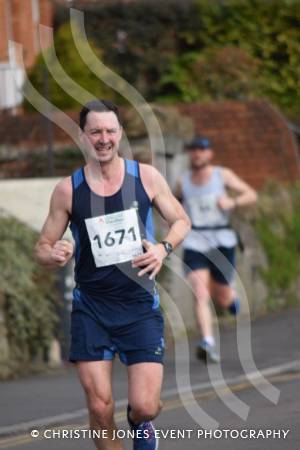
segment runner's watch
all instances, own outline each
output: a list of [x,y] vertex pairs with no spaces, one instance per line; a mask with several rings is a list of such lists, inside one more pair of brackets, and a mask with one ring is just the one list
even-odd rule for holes
[[163,245],[168,255],[171,255],[169,254],[173,251],[173,247],[172,244],[166,241],[161,241],[160,243]]

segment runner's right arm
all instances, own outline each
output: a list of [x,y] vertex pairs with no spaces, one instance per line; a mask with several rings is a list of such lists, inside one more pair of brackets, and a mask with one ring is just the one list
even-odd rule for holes
[[[166,181],[163,177],[154,167],[147,165],[140,165],[141,174],[143,185],[154,206],[169,226],[169,230],[164,240],[171,244],[173,248],[177,247],[183,240],[190,230],[190,221],[184,210],[178,201],[172,193]],[[134,258],[132,262],[133,267],[140,267],[144,268],[137,274],[140,276],[150,272],[149,278],[152,279],[156,276],[162,266],[163,259],[167,257],[166,249],[162,243],[154,244],[143,239],[143,245],[147,252]]]
[[72,243],[61,239],[69,223],[69,216],[71,211],[72,195],[72,186],[70,176],[60,181],[56,186],[52,194],[48,216],[45,222],[39,239],[35,247],[35,257],[38,263],[50,267],[61,267],[67,264],[71,257],[72,257],[74,248]]

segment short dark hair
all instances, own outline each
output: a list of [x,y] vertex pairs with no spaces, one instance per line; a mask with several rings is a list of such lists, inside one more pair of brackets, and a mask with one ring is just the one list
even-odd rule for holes
[[83,106],[79,114],[79,125],[82,131],[84,128],[86,124],[86,120],[87,116],[90,111],[101,112],[114,112],[117,118],[120,125],[122,126],[122,124],[120,114],[118,107],[109,100],[100,99],[97,99],[90,101]]

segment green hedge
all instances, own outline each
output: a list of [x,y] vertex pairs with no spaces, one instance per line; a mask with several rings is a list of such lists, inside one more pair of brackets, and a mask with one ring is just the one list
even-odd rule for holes
[[280,306],[299,303],[299,294],[298,287],[300,279],[300,263],[299,259],[300,249],[300,183],[295,184],[289,188],[281,186],[275,182],[269,182],[260,197],[257,213],[254,223],[255,230],[265,252],[267,260],[267,267],[261,271],[262,276],[267,285],[269,292],[267,300],[267,305],[269,309],[276,309]]
[[59,303],[54,274],[48,270],[37,265],[33,257],[33,249],[37,239],[37,234],[22,223],[12,218],[0,217],[0,307],[4,310],[5,324],[7,328],[10,353],[10,359],[19,363],[29,362],[42,355],[46,354],[51,340],[56,333],[56,326],[58,322],[58,313]]

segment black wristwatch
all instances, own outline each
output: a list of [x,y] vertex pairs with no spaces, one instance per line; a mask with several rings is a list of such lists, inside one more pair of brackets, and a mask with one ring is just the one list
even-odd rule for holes
[[163,245],[168,255],[171,255],[169,254],[173,251],[173,247],[172,244],[166,241],[161,241],[160,243]]

